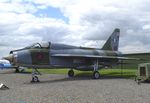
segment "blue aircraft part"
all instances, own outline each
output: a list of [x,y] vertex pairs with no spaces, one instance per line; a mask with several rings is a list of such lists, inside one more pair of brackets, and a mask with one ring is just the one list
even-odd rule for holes
[[7,67],[7,69],[12,67],[12,65],[10,64],[0,64],[0,69],[6,69]]

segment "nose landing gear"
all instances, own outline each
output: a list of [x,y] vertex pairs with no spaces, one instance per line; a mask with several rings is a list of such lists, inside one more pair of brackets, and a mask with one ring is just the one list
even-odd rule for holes
[[37,75],[41,75],[41,74],[38,70],[34,68],[33,70],[32,68],[32,76],[31,83],[36,82],[40,82]]
[[37,76],[33,76],[31,82],[40,82]]

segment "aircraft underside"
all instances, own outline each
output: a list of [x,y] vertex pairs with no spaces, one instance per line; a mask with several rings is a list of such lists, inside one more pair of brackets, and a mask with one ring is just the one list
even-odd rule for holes
[[[98,70],[107,66],[107,67],[112,66],[113,63],[113,65],[118,63],[116,61],[110,62],[110,61],[106,63],[103,61],[104,62],[100,62],[98,61],[100,60],[96,59],[92,61],[91,60],[80,63],[76,61],[76,63],[72,62],[69,62],[70,64],[69,63],[68,65],[68,60],[64,61],[65,60],[61,61],[60,59],[58,63],[58,60],[54,62],[53,63],[55,64],[47,65],[41,65],[43,64],[39,65],[40,64],[36,65],[35,63],[35,65],[19,64],[17,65],[19,66],[31,68],[33,68],[32,73],[32,80],[30,81],[34,82],[38,82],[39,80],[37,74],[42,74],[38,72],[38,69],[63,69],[61,68],[69,69],[68,73],[68,77],[73,77],[74,75],[74,71],[72,70],[88,71],[92,71],[93,73],[93,77],[94,79],[98,79],[100,76],[100,74]],[[71,58],[70,61],[73,61]]]

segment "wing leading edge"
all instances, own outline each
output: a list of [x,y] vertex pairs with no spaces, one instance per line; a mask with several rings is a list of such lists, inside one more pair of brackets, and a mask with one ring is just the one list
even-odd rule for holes
[[138,58],[131,58],[125,57],[111,56],[105,56],[91,55],[80,55],[66,54],[54,54],[50,56],[57,57],[77,57],[90,58],[96,58],[101,59],[99,58],[104,59],[113,59],[126,60],[141,60]]

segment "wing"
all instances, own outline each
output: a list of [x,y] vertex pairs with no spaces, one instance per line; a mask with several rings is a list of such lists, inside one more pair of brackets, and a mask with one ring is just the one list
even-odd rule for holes
[[148,61],[149,63],[150,59],[150,53],[132,53],[128,54],[123,54],[124,57],[131,58],[139,58],[144,61]]
[[126,60],[139,60],[139,58],[131,58],[127,57],[113,56],[105,56],[91,55],[83,55],[69,54],[54,54],[50,56],[59,57],[77,57],[88,58],[92,58],[105,59],[113,59]]

